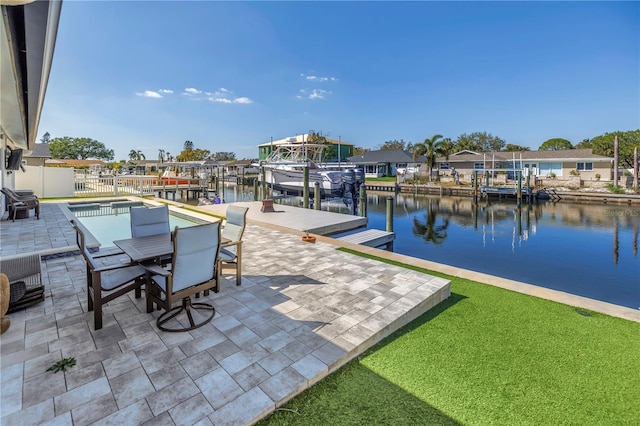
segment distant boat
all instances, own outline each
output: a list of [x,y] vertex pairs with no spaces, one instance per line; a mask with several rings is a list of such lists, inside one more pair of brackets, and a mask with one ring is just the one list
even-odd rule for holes
[[162,184],[169,185],[186,185],[190,184],[195,185],[199,185],[200,181],[200,178],[194,178],[183,176],[179,176],[173,171],[166,170],[160,178]]
[[265,170],[265,183],[274,189],[289,191],[302,192],[304,188],[304,171],[308,166],[309,172],[309,189],[312,194],[317,182],[323,195],[332,196],[339,195],[342,191],[342,178],[340,170],[332,170],[319,165],[322,158],[322,152],[328,146],[321,144],[292,143],[276,145],[274,150],[265,161],[261,163]]

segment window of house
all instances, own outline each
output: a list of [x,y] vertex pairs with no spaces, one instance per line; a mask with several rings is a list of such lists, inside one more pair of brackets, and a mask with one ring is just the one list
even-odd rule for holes
[[593,163],[591,162],[577,162],[576,165],[576,169],[579,171],[592,171],[593,169]]
[[397,168],[405,168],[407,167],[407,163],[397,163]]
[[484,163],[482,162],[475,162],[474,165],[474,169],[478,170],[480,169],[484,169]]

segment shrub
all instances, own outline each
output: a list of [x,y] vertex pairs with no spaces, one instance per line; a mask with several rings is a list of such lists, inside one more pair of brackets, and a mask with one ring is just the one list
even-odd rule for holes
[[596,173],[595,175],[595,179],[598,180],[600,180],[601,176],[599,173]]
[[575,169],[570,171],[570,175],[575,176],[580,176],[580,172],[577,170]]
[[616,194],[622,194],[625,192],[623,188],[617,187],[612,183],[609,183],[607,186],[610,191]]

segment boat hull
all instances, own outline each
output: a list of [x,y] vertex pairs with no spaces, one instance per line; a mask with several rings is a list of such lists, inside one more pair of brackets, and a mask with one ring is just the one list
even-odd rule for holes
[[[265,168],[265,180],[267,185],[275,189],[302,193],[304,189],[304,170],[290,170],[271,168]],[[334,171],[311,169],[309,172],[309,187],[310,193],[314,192],[316,181],[319,185],[322,195],[329,196],[334,196],[339,195],[342,191],[342,185],[339,171]]]

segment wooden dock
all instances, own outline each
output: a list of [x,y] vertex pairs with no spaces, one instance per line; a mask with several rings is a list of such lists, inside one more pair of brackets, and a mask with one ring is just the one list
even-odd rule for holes
[[373,229],[370,229],[337,238],[339,240],[355,244],[365,245],[371,247],[379,247],[385,245],[387,249],[391,249],[396,236],[394,232],[390,232]]

